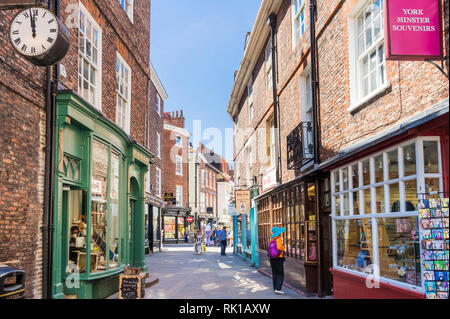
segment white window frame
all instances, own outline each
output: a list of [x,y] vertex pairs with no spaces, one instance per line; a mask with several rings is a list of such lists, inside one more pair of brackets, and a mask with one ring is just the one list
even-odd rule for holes
[[[131,75],[132,70],[128,64],[118,52],[116,52],[116,75],[117,83],[116,96],[117,94],[116,101],[116,124],[120,126],[127,134],[130,134],[131,110],[131,102],[132,98],[131,95],[132,77],[132,73]],[[123,80],[128,82],[127,96],[120,93],[119,82],[121,78],[120,73],[120,69],[118,74],[117,72],[117,63],[119,63],[119,70],[123,65],[124,70],[128,71],[128,77]],[[124,118],[125,123],[120,124],[120,113],[122,113],[119,107],[119,101],[122,100],[122,103],[125,103]]]
[[206,170],[202,169],[201,174],[201,186],[204,187],[205,187],[205,171]]
[[156,168],[156,174],[155,189],[156,195],[159,197],[161,197],[161,169],[157,167]]
[[179,135],[177,135],[175,139],[175,145],[181,147],[183,146],[182,137]]
[[151,169],[149,169],[146,174],[145,177],[146,179],[145,184],[145,188],[146,192],[150,193],[151,191],[151,182],[150,177],[151,179],[150,170]]
[[206,207],[205,194],[204,192],[200,192],[200,211],[202,212],[206,212]]
[[156,154],[159,159],[161,159],[161,137],[159,133],[157,131],[156,136]]
[[[379,37],[361,54],[359,54],[358,47],[358,18],[369,5],[378,0],[361,0],[351,12],[348,18],[348,28],[349,32],[348,36],[349,54],[350,101],[349,112],[353,111],[374,97],[387,89],[391,85],[387,77],[385,55],[384,20],[384,9],[382,4],[381,9],[383,16],[379,15],[377,16],[380,22],[380,30]],[[370,88],[370,69],[367,74],[368,84],[368,94],[363,95],[363,87],[362,64],[363,60],[366,56],[370,65],[370,54],[376,50],[376,80],[379,81],[379,67],[383,65],[383,75],[384,83],[379,83],[375,89],[371,91]],[[382,54],[382,62],[379,64],[379,53],[378,49],[382,44],[384,47]],[[374,32],[370,33],[373,39]],[[362,33],[362,36],[365,32],[365,28]],[[380,0],[381,2],[386,0]]]
[[[120,5],[127,15],[132,23],[134,23],[133,12],[134,14],[134,0],[118,0]],[[123,6],[124,3],[126,7]]]
[[178,155],[176,155],[176,175],[183,176],[183,160],[182,156]]
[[183,186],[180,185],[176,185],[176,206],[183,206]]
[[[442,160],[440,138],[436,136],[431,137],[420,137],[409,140],[395,146],[348,164],[331,172],[330,185],[331,183],[331,204],[333,260],[333,267],[342,271],[365,277],[369,276],[368,275],[358,271],[345,268],[338,265],[337,254],[337,244],[336,221],[356,219],[371,219],[372,233],[373,265],[380,265],[379,257],[378,226],[378,219],[383,218],[419,217],[419,211],[406,211],[405,202],[404,181],[416,180],[418,193],[425,193],[425,178],[439,178],[439,192],[443,192],[443,181]],[[438,149],[438,173],[424,173],[424,160],[423,141],[436,141]],[[416,174],[412,175],[404,176],[404,171],[403,148],[413,143],[415,143],[416,165]],[[381,282],[411,290],[417,291],[421,293],[425,293],[423,273],[420,287],[379,276],[379,267],[374,267],[374,274],[370,275],[380,279]],[[387,153],[394,151],[398,149],[398,165],[399,169],[397,178],[389,181],[388,168],[388,160]],[[400,212],[390,212],[390,202],[389,185],[399,183],[399,190]],[[376,213],[376,187],[384,186],[384,193],[385,213]],[[383,156],[383,164],[384,182],[375,183],[375,160],[381,153]],[[363,185],[363,168],[362,163],[369,159],[370,167],[370,185]],[[364,190],[370,190],[371,202],[371,210],[368,214],[364,210]],[[358,179],[359,185],[353,188],[353,181],[351,173],[351,167],[358,163]],[[358,192],[360,215],[355,215],[353,209],[353,196],[350,196],[354,192]],[[344,211],[344,195],[349,193],[349,215],[344,216],[342,215]],[[343,190],[343,171],[348,169],[348,190]],[[339,192],[335,192],[335,172],[339,172]],[[336,215],[336,199],[338,196],[340,200],[340,215]],[[420,254],[422,259],[422,248],[420,248]]]
[[[292,48],[294,49],[300,41],[303,35],[306,31],[306,0],[292,0],[291,4],[292,20]],[[296,12],[295,8],[298,8],[298,11]],[[301,19],[303,15],[303,20]]]
[[[81,21],[80,16],[82,13],[87,21],[88,19],[93,28],[92,32],[94,37],[94,30],[98,31],[97,32],[97,63],[94,65],[93,60],[88,57],[83,53],[80,52],[80,38],[78,37],[78,84],[78,93],[98,110],[102,111],[102,29],[92,16],[84,5],[79,1],[78,20],[78,33],[82,32],[84,34],[81,28]],[[83,96],[83,83],[84,79],[82,67],[80,64],[81,59],[95,70],[95,80],[96,86],[89,84],[89,88],[88,97]],[[95,93],[93,98],[91,101],[90,94],[91,94],[90,89],[91,85],[95,88]],[[89,73],[93,70],[90,67],[88,71]],[[88,77],[91,77],[90,73]]]
[[159,116],[161,116],[161,99],[158,93],[156,95],[156,111]]

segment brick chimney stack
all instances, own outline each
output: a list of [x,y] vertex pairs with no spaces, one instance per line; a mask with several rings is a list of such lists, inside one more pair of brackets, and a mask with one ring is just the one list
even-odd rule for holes
[[164,123],[170,124],[181,128],[185,128],[185,119],[183,115],[183,111],[181,109],[180,111],[172,112],[168,112],[164,113]]

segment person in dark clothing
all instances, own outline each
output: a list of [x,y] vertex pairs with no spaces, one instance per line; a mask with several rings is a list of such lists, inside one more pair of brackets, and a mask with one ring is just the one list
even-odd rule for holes
[[226,227],[222,227],[224,228],[218,232],[219,239],[218,237],[218,239],[220,243],[221,249],[221,254],[222,256],[226,256],[227,237]]
[[281,235],[285,230],[285,228],[273,227],[271,241],[276,241],[276,246],[279,252],[278,257],[276,258],[271,258],[269,257],[270,263],[272,270],[273,288],[275,293],[279,294],[283,294],[285,293],[281,290],[283,285],[284,277],[284,263],[285,259],[284,257],[285,247],[282,242]]

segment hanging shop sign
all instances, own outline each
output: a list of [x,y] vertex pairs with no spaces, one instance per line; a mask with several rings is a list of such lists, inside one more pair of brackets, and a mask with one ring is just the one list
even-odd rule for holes
[[34,0],[2,0],[0,4],[0,9],[6,9],[19,8],[27,6],[34,6],[34,5],[42,3],[44,1]]
[[265,191],[277,185],[276,178],[276,169],[274,168],[267,170],[263,176],[262,181],[262,185],[263,191]]
[[10,26],[10,41],[12,45],[19,54],[34,64],[40,66],[50,66],[60,61],[66,54],[70,45],[70,35],[67,29],[53,12],[42,6],[34,6],[23,10],[16,15],[13,19]]
[[423,276],[426,298],[429,299],[448,299],[449,295],[449,198],[420,198],[429,196],[419,196],[420,237],[422,249],[422,262]]
[[250,209],[251,205],[251,194],[250,190],[236,190],[235,193],[236,208],[241,214],[246,212]]
[[164,193],[164,201],[168,202],[172,202],[174,198],[173,193]]
[[442,15],[441,0],[385,0],[385,18],[386,60],[420,61],[427,60],[440,60],[443,58],[442,35]]

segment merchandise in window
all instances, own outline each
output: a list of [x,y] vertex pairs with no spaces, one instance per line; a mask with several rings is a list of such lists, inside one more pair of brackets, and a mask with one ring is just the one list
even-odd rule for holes
[[342,267],[347,269],[360,271],[365,273],[372,274],[374,269],[373,264],[372,230],[371,219],[350,219],[336,221],[337,254],[337,264]]
[[417,286],[421,286],[420,244],[419,239],[418,217],[405,217],[403,218],[381,218],[377,220],[378,226],[378,243],[380,259],[380,275],[383,277],[406,283]]

